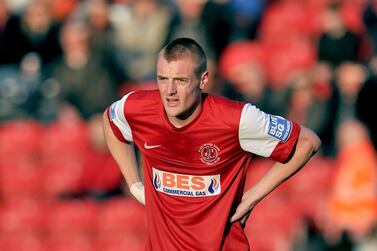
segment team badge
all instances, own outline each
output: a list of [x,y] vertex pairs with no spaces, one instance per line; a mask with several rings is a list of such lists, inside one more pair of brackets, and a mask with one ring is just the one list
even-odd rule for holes
[[215,163],[219,161],[220,160],[219,153],[220,149],[214,144],[210,143],[206,143],[201,146],[199,150],[198,150],[200,154],[200,158],[203,163],[210,165]]

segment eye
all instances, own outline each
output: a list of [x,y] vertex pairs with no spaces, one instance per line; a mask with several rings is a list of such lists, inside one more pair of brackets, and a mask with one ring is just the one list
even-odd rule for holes
[[190,81],[188,79],[184,78],[177,78],[176,81],[177,84],[186,84]]
[[165,82],[166,82],[167,78],[162,76],[157,76],[157,81],[162,83]]

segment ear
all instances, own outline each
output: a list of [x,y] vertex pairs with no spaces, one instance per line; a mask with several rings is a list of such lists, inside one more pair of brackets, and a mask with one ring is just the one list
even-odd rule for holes
[[209,76],[209,75],[208,71],[205,71],[202,75],[200,81],[200,86],[199,86],[201,90],[203,90],[208,82]]

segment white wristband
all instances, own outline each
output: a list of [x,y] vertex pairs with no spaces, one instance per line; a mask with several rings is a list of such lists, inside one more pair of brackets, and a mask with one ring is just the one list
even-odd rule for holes
[[141,203],[144,205],[145,205],[145,195],[144,186],[142,182],[137,182],[133,184],[132,184],[130,188],[130,191],[133,196]]

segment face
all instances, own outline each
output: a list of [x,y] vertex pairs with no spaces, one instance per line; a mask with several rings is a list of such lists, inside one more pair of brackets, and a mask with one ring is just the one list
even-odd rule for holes
[[187,56],[177,60],[168,62],[163,56],[160,56],[157,62],[157,81],[165,111],[171,123],[176,126],[182,126],[190,122],[199,112],[201,108],[201,92],[208,80],[208,73],[207,71],[199,77],[194,73],[197,68],[197,63],[192,56]]

